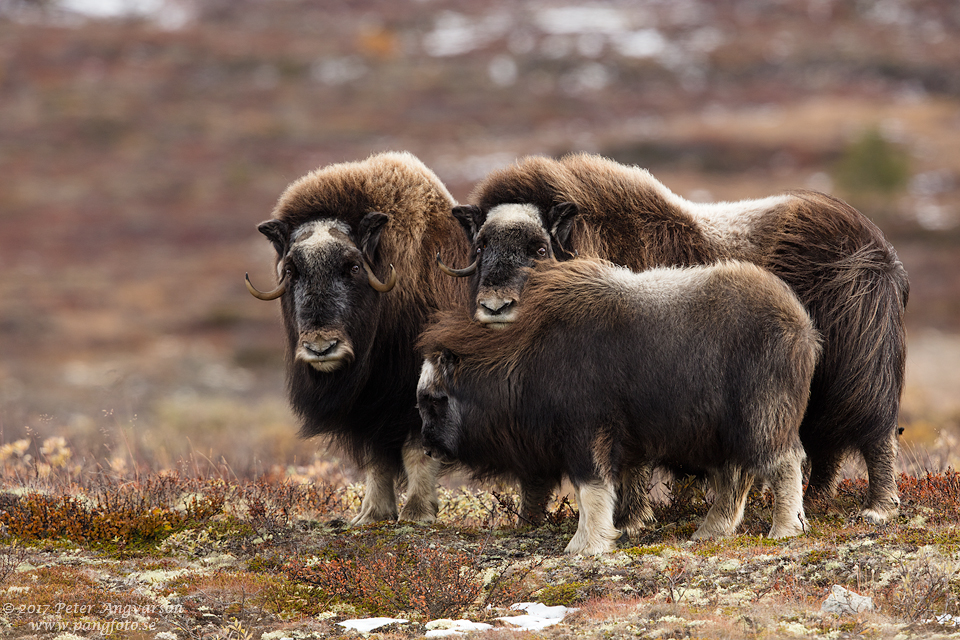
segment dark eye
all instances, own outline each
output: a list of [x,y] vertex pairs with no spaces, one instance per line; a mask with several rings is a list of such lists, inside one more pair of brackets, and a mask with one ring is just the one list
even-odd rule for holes
[[361,268],[359,264],[353,264],[350,268],[350,269],[351,274],[355,274],[354,275],[359,273]]
[[547,248],[542,246],[537,249],[537,255],[542,258],[547,256]]

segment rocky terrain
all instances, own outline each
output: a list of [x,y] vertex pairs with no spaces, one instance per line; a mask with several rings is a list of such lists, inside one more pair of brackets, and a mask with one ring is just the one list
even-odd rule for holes
[[[450,626],[435,620],[464,618],[494,627],[476,633],[533,637],[924,637],[953,634],[958,614],[958,436],[960,425],[960,129],[960,10],[952,0],[753,0],[616,2],[413,0],[315,3],[304,0],[163,0],[129,3],[130,12],[96,16],[79,12],[80,0],[0,0],[0,368],[0,636],[47,638],[279,638],[354,636],[340,623],[356,618],[406,619],[375,630],[383,638],[412,638]],[[591,151],[647,167],[671,189],[691,200],[737,200],[803,187],[833,192],[867,213],[893,242],[911,277],[907,378],[903,404],[902,515],[879,529],[855,519],[864,489],[861,469],[851,460],[837,501],[809,505],[811,531],[784,543],[766,540],[768,497],[753,495],[740,537],[713,543],[686,543],[705,509],[704,495],[682,479],[657,510],[659,526],[601,558],[568,558],[561,551],[576,527],[576,506],[559,497],[547,525],[532,529],[517,522],[510,488],[478,487],[448,477],[439,524],[346,527],[359,502],[356,471],[315,442],[302,442],[283,396],[282,337],[277,308],[248,296],[242,274],[268,282],[273,250],[255,231],[287,184],[315,167],[389,149],[409,149],[437,172],[461,202],[484,174],[523,155]],[[557,624],[534,631],[500,621],[521,601],[574,608]],[[875,609],[837,614],[820,611],[835,585],[870,598]]]
[[[770,495],[754,491],[740,535],[726,540],[686,542],[707,507],[696,485],[678,479],[672,504],[657,504],[658,525],[637,537],[621,539],[618,551],[598,557],[570,557],[561,552],[576,527],[575,509],[565,499],[557,502],[542,527],[517,526],[514,496],[509,491],[445,490],[437,524],[387,523],[351,529],[346,522],[358,506],[357,485],[341,488],[268,477],[252,483],[195,478],[171,472],[152,477],[68,479],[61,467],[26,489],[8,482],[22,464],[13,458],[4,467],[8,489],[0,495],[5,542],[0,553],[0,627],[5,637],[62,638],[330,638],[356,635],[345,626],[383,617],[404,622],[374,621],[378,638],[413,638],[444,631],[463,619],[491,626],[474,632],[485,636],[775,638],[817,636],[899,638],[951,635],[960,619],[957,516],[960,476],[952,472],[900,479],[904,510],[896,521],[878,528],[857,521],[856,514],[865,489],[863,482],[845,481],[836,500],[809,504],[810,528],[804,536],[781,541],[765,540],[771,506]],[[527,602],[566,608],[564,617],[521,629],[501,619],[520,614],[511,605]],[[840,607],[825,605],[835,590],[845,594]]]

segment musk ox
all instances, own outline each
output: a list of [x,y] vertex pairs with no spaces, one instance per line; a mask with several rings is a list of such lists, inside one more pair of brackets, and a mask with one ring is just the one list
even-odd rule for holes
[[530,271],[523,294],[524,302],[513,323],[497,332],[485,328],[460,309],[441,313],[420,338],[425,357],[416,397],[423,420],[423,445],[431,458],[460,461],[479,477],[508,475],[521,481],[568,478],[576,488],[581,522],[566,551],[593,555],[611,549],[618,533],[614,524],[615,487],[633,467],[658,464],[704,470],[716,490],[716,498],[694,538],[731,535],[742,518],[746,498],[755,476],[768,481],[776,497],[771,537],[799,535],[804,529],[801,465],[805,455],[798,434],[819,350],[819,337],[801,303],[781,280],[750,262],[726,261],[709,266],[658,268],[636,273],[603,261],[585,259],[566,262],[540,261]]
[[[451,275],[470,276],[476,319],[492,327],[505,327],[518,317],[526,268],[547,257],[566,261],[575,255],[605,258],[635,271],[660,266],[705,264],[728,258],[750,261],[777,275],[795,291],[823,337],[823,353],[818,364],[800,433],[810,465],[809,491],[826,495],[835,494],[841,463],[847,454],[859,452],[867,464],[870,491],[861,513],[865,520],[880,523],[897,513],[899,501],[895,478],[899,405],[903,382],[906,346],[903,318],[909,291],[907,275],[894,250],[876,226],[857,210],[829,195],[801,190],[761,199],[727,203],[696,204],[675,195],[644,169],[625,166],[595,155],[575,154],[559,160],[531,156],[489,175],[475,187],[470,199],[477,203],[452,210],[473,243],[476,261],[460,270],[442,268]],[[652,515],[642,491],[621,498],[624,527],[633,528]]]
[[437,513],[436,478],[439,464],[425,457],[420,442],[421,422],[414,400],[421,359],[415,344],[426,318],[438,309],[467,304],[467,287],[438,273],[432,260],[441,247],[465,260],[470,247],[449,212],[456,202],[434,173],[408,153],[382,153],[364,161],[331,165],[317,170],[292,183],[281,196],[270,219],[257,227],[275,246],[278,287],[264,294],[246,281],[251,293],[260,299],[280,299],[287,340],[287,381],[289,399],[302,424],[302,436],[326,434],[366,472],[366,491],[355,524],[397,518],[396,481],[406,479],[408,499],[399,517],[430,522]]

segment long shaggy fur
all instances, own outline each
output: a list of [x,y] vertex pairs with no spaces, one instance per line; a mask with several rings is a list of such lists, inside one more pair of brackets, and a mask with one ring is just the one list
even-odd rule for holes
[[848,453],[861,452],[867,464],[871,492],[863,515],[879,522],[896,512],[898,502],[894,471],[897,443],[899,402],[903,384],[906,343],[903,317],[909,290],[907,275],[892,246],[865,216],[840,200],[816,192],[798,191],[760,200],[706,205],[689,202],[672,193],[643,169],[628,167],[594,155],[576,154],[558,160],[531,156],[486,177],[470,195],[484,213],[501,204],[532,203],[544,214],[560,202],[575,202],[581,211],[572,228],[568,249],[586,257],[601,257],[638,271],[657,266],[704,264],[727,258],[746,259],[777,274],[795,291],[824,338],[824,351],[814,377],[810,401],[800,434],[811,462],[810,489],[831,494],[835,489],[841,462]]
[[[354,233],[366,213],[379,212],[389,215],[372,267],[382,277],[393,264],[399,277],[395,289],[377,296],[376,307],[362,311],[364,315],[356,320],[369,329],[373,342],[357,347],[358,357],[347,369],[322,374],[295,357],[299,338],[292,295],[282,296],[283,317],[287,333],[287,377],[290,402],[302,423],[303,436],[326,434],[361,467],[372,467],[378,475],[393,477],[401,472],[404,445],[410,438],[418,442],[421,424],[414,401],[421,360],[414,344],[424,323],[433,311],[467,303],[465,286],[437,272],[434,257],[439,250],[462,259],[470,249],[449,212],[455,201],[435,174],[409,153],[382,153],[363,161],[330,165],[311,172],[290,185],[281,196],[272,215],[292,230],[316,219],[342,220]],[[380,493],[388,492],[387,481],[380,477]]]
[[[461,310],[441,313],[420,338],[427,360],[417,394],[424,417],[424,444],[462,462],[480,478],[508,475],[521,481],[568,478],[578,487],[600,481],[611,487],[638,465],[657,464],[700,470],[717,470],[731,465],[767,479],[777,476],[785,465],[795,467],[795,476],[785,478],[784,500],[795,507],[801,498],[800,463],[803,455],[798,433],[819,349],[818,336],[797,298],[783,282],[748,262],[724,262],[710,267],[657,269],[636,274],[596,260],[543,261],[530,273],[518,321],[496,332],[476,324]],[[702,535],[727,535],[742,515],[743,499],[730,499],[719,529]],[[792,535],[786,513],[774,529],[781,535]]]

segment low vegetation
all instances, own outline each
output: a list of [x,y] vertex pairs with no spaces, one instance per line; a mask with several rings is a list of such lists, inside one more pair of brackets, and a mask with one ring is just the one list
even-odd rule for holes
[[[740,536],[692,544],[687,539],[705,512],[706,498],[697,482],[682,478],[671,484],[673,500],[656,503],[657,525],[638,536],[621,539],[619,551],[595,558],[568,557],[561,551],[577,526],[576,507],[562,496],[551,507],[547,523],[535,529],[517,522],[517,496],[507,489],[443,488],[439,520],[436,524],[390,523],[353,528],[346,523],[359,506],[359,488],[288,472],[247,480],[214,473],[114,471],[71,464],[67,442],[42,442],[45,454],[29,456],[29,443],[12,443],[1,450],[3,491],[0,495],[0,598],[3,635],[53,638],[67,632],[86,637],[226,638],[338,637],[351,634],[338,621],[379,616],[408,620],[374,631],[388,638],[422,637],[430,621],[451,617],[493,623],[519,601],[575,607],[562,623],[537,633],[550,637],[578,635],[690,637],[792,637],[814,634],[889,637],[947,633],[960,618],[960,474],[952,470],[900,476],[903,511],[896,521],[878,529],[856,518],[867,487],[864,479],[843,480],[837,499],[808,503],[811,528],[803,537],[778,542],[765,538],[772,502],[769,492],[752,493]],[[822,614],[819,607],[835,584],[873,599],[875,611],[846,615]],[[486,634],[505,633],[498,625]]]
[[[624,56],[612,34],[548,33],[542,18],[570,3],[467,3],[451,0],[362,3],[177,1],[187,18],[181,26],[133,18],[114,21],[61,17],[53,0],[0,0],[0,266],[0,354],[0,638],[322,638],[355,635],[336,623],[379,614],[408,620],[375,631],[391,639],[421,637],[433,616],[465,617],[497,626],[486,634],[532,637],[928,637],[956,632],[960,534],[957,510],[957,368],[960,322],[960,155],[960,50],[951,37],[960,19],[951,1],[834,3],[789,0],[759,11],[749,3],[645,3],[590,7],[663,44],[659,56]],[[658,525],[601,558],[570,558],[561,553],[576,527],[576,505],[561,497],[539,529],[519,523],[510,489],[448,486],[437,525],[395,523],[350,529],[362,491],[334,458],[318,457],[299,439],[283,393],[281,324],[275,307],[251,299],[241,276],[269,278],[274,253],[255,231],[291,178],[317,167],[389,149],[409,149],[435,169],[462,203],[480,177],[522,155],[591,149],[646,167],[675,191],[693,200],[737,200],[805,186],[834,193],[860,207],[885,230],[911,275],[910,356],[901,422],[916,449],[903,448],[902,515],[884,528],[856,521],[865,483],[847,479],[835,501],[807,505],[812,527],[804,538],[768,541],[770,499],[759,491],[751,497],[740,536],[728,540],[689,544],[706,504],[699,484],[681,478],[657,507]],[[495,620],[523,600],[578,608],[559,625],[535,632],[507,631]],[[875,611],[841,616],[819,612],[834,584],[873,598]],[[474,50],[450,56],[430,45],[449,35]]]

